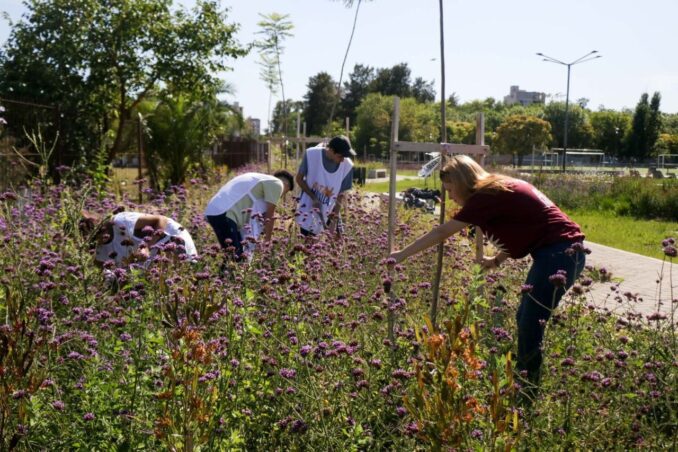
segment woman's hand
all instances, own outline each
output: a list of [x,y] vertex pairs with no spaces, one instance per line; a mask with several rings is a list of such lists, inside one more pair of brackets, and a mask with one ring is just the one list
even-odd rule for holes
[[504,261],[510,256],[503,251],[492,257],[483,256],[482,260],[479,263],[483,269],[487,269],[498,268],[501,264]]
[[479,263],[481,267],[485,270],[493,269],[498,267],[497,260],[496,262],[496,257],[492,256],[494,257],[483,256],[480,262]]

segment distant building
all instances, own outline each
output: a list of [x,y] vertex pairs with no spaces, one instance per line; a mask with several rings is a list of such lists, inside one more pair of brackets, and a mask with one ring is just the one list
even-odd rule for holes
[[252,136],[256,137],[260,137],[261,127],[261,120],[257,118],[253,118],[249,117],[246,120],[247,123],[252,132]]
[[231,105],[232,110],[238,113],[242,116],[243,114],[243,107],[238,104],[240,103],[236,102],[233,102],[232,107]]
[[520,104],[524,106],[529,105],[534,103],[538,103],[545,104],[545,93],[524,91],[519,89],[519,86],[515,85],[510,87],[510,94],[504,97],[504,103],[508,105]]

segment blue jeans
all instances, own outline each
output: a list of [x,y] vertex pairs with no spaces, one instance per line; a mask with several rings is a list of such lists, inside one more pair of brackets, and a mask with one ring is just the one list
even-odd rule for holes
[[[520,371],[527,371],[529,380],[535,384],[539,382],[540,370],[543,359],[541,349],[546,323],[562,297],[582,272],[585,264],[585,253],[581,251],[569,255],[564,252],[572,246],[574,242],[561,242],[555,244],[547,245],[532,252],[533,263],[530,269],[525,282],[533,287],[530,293],[523,293],[516,317],[518,330],[518,359],[517,366]],[[566,270],[566,284],[562,287],[557,287],[549,280],[549,276],[556,274],[558,270]]]

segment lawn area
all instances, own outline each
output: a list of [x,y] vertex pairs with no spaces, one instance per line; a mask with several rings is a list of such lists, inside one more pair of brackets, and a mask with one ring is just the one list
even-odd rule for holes
[[678,237],[678,224],[669,221],[641,220],[623,216],[617,216],[608,212],[576,211],[566,212],[572,219],[580,225],[586,235],[586,239],[593,242],[636,253],[651,257],[662,259],[663,255],[661,241],[668,237]]
[[[396,184],[396,191],[401,192],[411,187],[422,188],[435,188],[440,189],[440,181],[435,181],[431,178],[426,179],[417,177],[409,178],[398,180]],[[366,183],[363,188],[366,191],[378,193],[387,193],[389,190],[389,181],[380,182]]]

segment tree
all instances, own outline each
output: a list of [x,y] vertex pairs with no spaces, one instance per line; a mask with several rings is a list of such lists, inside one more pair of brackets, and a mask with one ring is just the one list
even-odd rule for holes
[[[288,20],[289,15],[284,15],[274,12],[267,15],[259,14],[262,19],[257,25],[262,29],[257,33],[264,36],[264,40],[256,43],[257,47],[261,50],[262,57],[262,61],[268,61],[269,66],[276,65],[278,72],[277,77],[280,85],[282,98],[282,107],[286,106],[286,100],[281,65],[281,57],[284,49],[283,42],[289,37],[293,36],[291,31],[294,27],[292,23]],[[284,121],[288,116],[284,110],[282,116]],[[287,130],[287,124],[285,123],[281,129]],[[266,68],[266,73],[270,70]],[[271,130],[270,124],[268,129]],[[268,91],[272,95],[270,90]]]
[[657,154],[678,154],[678,134],[672,134],[662,133],[659,137],[656,144]]
[[382,68],[377,70],[376,76],[370,87],[370,92],[377,92],[383,95],[394,95],[402,98],[406,97],[410,97],[411,93],[411,80],[410,82],[411,71],[407,63],[402,63],[389,68]]
[[215,95],[205,100],[203,96],[191,98],[191,94],[181,93],[173,95],[168,94],[163,97],[147,120],[150,137],[146,153],[149,173],[152,185],[158,188],[172,184],[183,183],[191,167],[204,164],[204,151],[215,138],[224,133],[232,117],[237,116],[239,124],[243,122],[239,112],[235,112],[227,104],[218,101]]
[[594,147],[603,151],[607,154],[612,156],[619,157],[623,156],[623,147],[624,137],[628,134],[631,124],[631,118],[628,113],[611,110],[604,110],[590,113],[590,119],[594,134]]
[[452,143],[473,144],[475,141],[475,123],[460,121],[448,121],[447,126],[447,132],[448,142]]
[[[270,125],[272,133],[277,134],[281,134],[287,136],[296,136],[296,125],[297,113],[302,113],[302,121],[303,119],[303,115],[304,103],[301,101],[296,101],[288,99],[285,106],[283,106],[282,101],[277,102],[273,114]],[[287,130],[282,130],[285,125],[287,126]],[[286,114],[286,118],[282,117]]]
[[460,105],[460,100],[459,96],[456,92],[452,92],[447,98],[447,102],[451,108],[454,108]]
[[678,135],[678,114],[672,114],[662,113],[661,126],[661,132],[664,133]]
[[273,95],[277,94],[277,87],[280,82],[279,81],[275,61],[263,53],[260,53],[260,61],[257,63],[261,66],[260,73],[260,77],[265,84],[269,92],[268,108],[267,113],[267,119],[269,134],[272,129],[270,125],[271,119],[271,103]]
[[648,151],[654,155],[656,152],[655,146],[660,134],[662,126],[661,122],[662,116],[659,107],[660,109],[661,96],[659,92],[655,92],[650,102],[650,109],[647,128],[648,128]]
[[150,95],[160,84],[178,89],[188,89],[199,92],[210,92],[216,83],[216,71],[228,70],[227,59],[243,56],[248,52],[233,40],[237,25],[227,23],[227,15],[216,0],[199,0],[192,12],[182,8],[173,11],[168,0],[65,0],[29,0],[25,3],[28,11],[21,21],[13,25],[10,37],[0,58],[0,94],[11,97],[24,97],[40,103],[59,104],[67,121],[63,121],[66,142],[84,150],[90,148],[92,137],[111,128],[114,139],[109,149],[109,159],[113,158],[120,147],[125,123],[137,105]]
[[[340,98],[341,98],[341,85],[343,78],[344,69],[345,65],[350,49],[354,35],[356,26],[361,3],[362,3],[362,0],[357,0],[357,4],[352,27],[347,46],[341,66],[339,80],[336,88],[337,90],[335,98],[331,108],[328,123],[332,122],[334,118],[334,113]],[[351,8],[355,0],[342,0],[347,8]]]
[[519,160],[517,164],[522,165],[522,157],[530,153],[535,149],[544,149],[552,139],[551,132],[551,126],[548,122],[534,116],[520,115],[511,115],[496,129],[496,136],[494,140],[494,147],[501,152],[517,155]]
[[660,133],[661,129],[661,113],[659,109],[661,97],[659,92],[655,92],[650,103],[648,103],[648,93],[642,94],[634,112],[630,134],[628,135],[625,154],[629,157],[640,159],[644,159],[650,157]]
[[[369,154],[382,158],[388,157],[390,138],[391,117],[393,110],[393,96],[385,96],[378,93],[369,93],[357,109],[356,124],[354,130],[354,146],[358,149],[366,149]],[[415,98],[403,98],[400,102],[399,140],[404,141],[427,142],[440,141],[440,134],[439,117],[436,113],[436,105],[432,103],[419,103]]]
[[370,93],[364,99],[356,111],[356,123],[354,131],[354,147],[357,149],[366,149],[369,154],[377,156],[381,158],[387,156],[388,148],[390,140],[390,128],[393,105],[393,100],[391,96],[385,96],[378,93]]
[[356,110],[365,96],[369,93],[370,85],[374,79],[375,73],[374,69],[368,66],[357,64],[353,67],[353,71],[349,76],[349,81],[344,83],[344,92],[341,100],[342,110],[344,115],[350,118],[351,123],[354,123],[356,118]]
[[433,84],[433,80],[429,82],[420,77],[417,77],[414,82],[411,89],[412,96],[419,102],[423,103],[432,102],[435,100],[435,90]]
[[[579,105],[574,104],[569,106],[568,117],[568,148],[591,148],[593,141],[593,130],[590,124],[586,110],[582,109]],[[561,102],[551,102],[543,108],[542,118],[550,123],[556,147],[563,147],[565,110],[565,103]],[[531,105],[523,108],[533,107]]]
[[[400,116],[399,139],[403,141],[424,142],[439,142],[440,138],[440,119],[437,113],[435,104],[431,103],[422,103],[413,97],[401,99],[400,106]],[[393,102],[391,98],[391,104],[389,108],[391,115],[393,108]],[[389,128],[386,132],[390,135],[390,123]]]
[[307,86],[308,90],[304,97],[305,103],[305,107],[303,115],[307,125],[307,133],[310,135],[322,135],[323,127],[328,123],[331,106],[335,99],[336,95],[335,83],[331,76],[326,72],[321,72],[310,78]]

